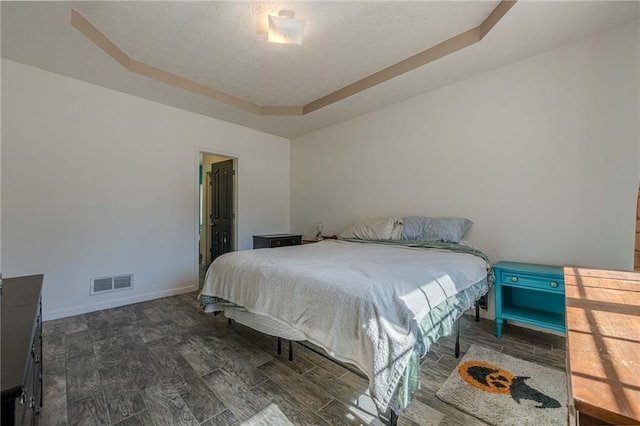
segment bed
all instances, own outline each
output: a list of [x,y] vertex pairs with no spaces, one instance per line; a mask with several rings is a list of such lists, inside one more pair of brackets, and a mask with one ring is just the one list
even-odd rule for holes
[[381,417],[393,416],[408,405],[419,386],[419,364],[431,346],[439,337],[451,334],[457,319],[488,291],[493,279],[491,266],[486,256],[477,249],[456,243],[435,241],[390,239],[372,241],[355,238],[345,238],[298,246],[232,252],[219,257],[209,267],[201,294],[201,303],[207,312],[223,312],[226,316],[261,332],[291,340],[306,340],[320,347],[336,360],[353,365],[369,379],[369,391]]

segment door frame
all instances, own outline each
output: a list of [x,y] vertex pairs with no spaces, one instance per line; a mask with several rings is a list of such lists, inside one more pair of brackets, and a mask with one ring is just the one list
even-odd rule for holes
[[[195,288],[199,289],[199,270],[200,264],[199,260],[200,248],[199,234],[200,200],[199,186],[200,186],[200,171],[201,157],[204,155],[212,155],[224,157],[233,160],[233,168],[235,172],[233,183],[233,208],[234,222],[232,228],[233,241],[232,242],[232,251],[238,251],[239,217],[238,211],[239,209],[238,193],[239,181],[239,156],[234,153],[227,152],[220,150],[213,150],[209,148],[197,146],[195,150],[194,173],[194,194],[194,223],[193,230],[194,250],[193,255],[195,283]],[[203,218],[203,228],[206,222],[206,218]],[[203,179],[207,172],[203,169]]]

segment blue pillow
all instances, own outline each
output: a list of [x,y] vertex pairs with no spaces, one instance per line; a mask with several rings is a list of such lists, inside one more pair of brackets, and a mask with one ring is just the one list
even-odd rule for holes
[[434,218],[418,216],[403,217],[403,223],[402,240],[438,241],[458,243],[473,224],[471,220],[464,218]]

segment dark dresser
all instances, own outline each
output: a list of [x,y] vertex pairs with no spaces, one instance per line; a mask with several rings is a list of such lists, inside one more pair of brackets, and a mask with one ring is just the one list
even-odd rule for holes
[[1,298],[1,389],[2,406],[1,425],[35,425],[39,423],[39,415],[43,402],[42,379],[43,370],[42,361],[42,322],[41,293],[43,281],[43,274],[3,279]]
[[253,249],[264,248],[273,248],[297,245],[302,245],[302,234],[281,234],[253,235]]

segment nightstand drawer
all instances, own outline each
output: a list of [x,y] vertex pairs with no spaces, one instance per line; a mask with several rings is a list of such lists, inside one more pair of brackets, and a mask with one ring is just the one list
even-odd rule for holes
[[269,243],[270,247],[272,248],[288,246],[296,245],[300,245],[301,243],[301,238],[299,237],[293,237],[289,238],[283,238],[271,239]]
[[264,248],[274,248],[298,245],[302,245],[302,235],[292,234],[269,234],[267,235],[254,235],[253,238],[254,245],[253,249]]
[[502,271],[501,274],[500,281],[503,285],[525,287],[546,291],[559,292],[564,293],[564,281],[556,277],[536,275],[529,275],[521,273],[516,273],[509,271]]

